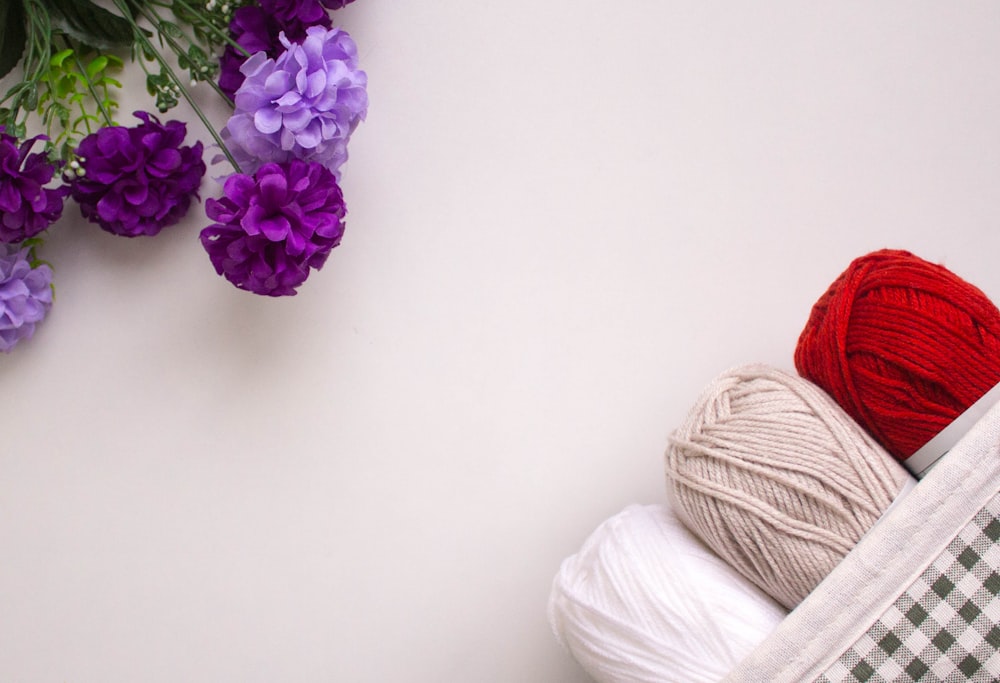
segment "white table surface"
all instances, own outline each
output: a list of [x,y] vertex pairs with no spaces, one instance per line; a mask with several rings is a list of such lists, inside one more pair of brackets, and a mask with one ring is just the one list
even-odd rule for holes
[[946,265],[1000,301],[1000,4],[989,2],[770,2],[358,0],[337,18],[356,39],[370,80],[371,114],[354,137],[343,183],[350,213],[345,241],[294,298],[273,300],[238,291],[216,275],[197,240],[204,206],[155,239],[117,239],[80,220],[71,204],[43,252],[56,268],[58,300],[34,339],[0,360],[4,393],[0,480],[0,682],[33,683],[352,681],[578,683],[588,679],[552,637],[544,613],[556,567],[596,525],[630,503],[663,501],[662,450],[704,384],[732,365],[761,361],[792,370],[792,351],[813,302],[854,257],[880,247],[904,248]]

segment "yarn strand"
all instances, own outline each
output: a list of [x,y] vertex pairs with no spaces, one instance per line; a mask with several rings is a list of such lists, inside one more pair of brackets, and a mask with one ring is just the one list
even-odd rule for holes
[[748,579],[789,609],[794,607],[823,579],[880,517],[909,478],[904,469],[819,388],[802,378],[762,365],[751,365],[725,372],[703,392],[683,425],[672,434],[665,455],[668,489],[682,519],[712,549]]

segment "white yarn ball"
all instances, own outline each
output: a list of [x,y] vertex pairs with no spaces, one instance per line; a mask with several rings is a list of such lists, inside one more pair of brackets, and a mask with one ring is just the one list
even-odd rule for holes
[[787,613],[779,605],[717,557],[680,523],[668,505],[632,505],[600,525],[576,554],[564,560],[554,581],[549,603],[549,620],[557,637],[591,676],[601,683],[706,683],[720,681],[774,629]]

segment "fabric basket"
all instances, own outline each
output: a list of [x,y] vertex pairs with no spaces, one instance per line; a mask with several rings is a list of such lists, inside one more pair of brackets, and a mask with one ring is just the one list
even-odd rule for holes
[[754,652],[724,679],[725,683],[844,683],[1000,681],[1000,405],[994,405],[908,494],[897,502],[824,581],[805,599]]

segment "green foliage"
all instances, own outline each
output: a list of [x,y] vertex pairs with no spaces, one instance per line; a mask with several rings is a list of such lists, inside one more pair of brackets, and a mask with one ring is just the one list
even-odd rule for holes
[[70,47],[53,54],[49,61],[49,68],[39,81],[44,87],[37,103],[37,111],[46,127],[52,148],[57,149],[61,158],[68,159],[80,138],[109,122],[119,105],[112,95],[112,88],[120,88],[122,84],[110,74],[121,69],[124,61],[112,54],[106,54],[83,48],[78,52]]
[[[0,0],[0,69],[7,73],[20,64],[24,78],[0,98],[0,123],[9,133],[23,137],[29,115],[39,115],[49,136],[47,148],[69,163],[79,139],[102,126],[117,125],[114,117],[119,106],[112,92],[122,85],[111,75],[124,65],[115,51],[130,47],[132,62],[137,62],[146,73],[147,90],[161,114],[178,104],[184,97],[221,146],[221,138],[185,89],[179,74],[192,83],[205,82],[221,94],[216,82],[218,62],[212,57],[222,45],[234,44],[228,34],[228,23],[233,10],[251,0],[104,0],[110,11],[90,0]],[[168,52],[176,55],[176,67],[163,56]],[[151,30],[138,26],[138,21],[147,22]]]
[[179,88],[169,74],[162,72],[154,74],[147,74],[147,92],[155,98],[156,107],[162,114],[178,104],[180,93]]
[[88,0],[42,0],[51,18],[52,26],[69,36],[80,44],[103,50],[130,46],[134,42],[132,24],[123,17],[114,14]]
[[202,48],[193,44],[189,46],[187,53],[178,56],[178,66],[182,69],[187,69],[193,82],[208,80],[214,81],[219,69],[218,64],[215,60],[210,60],[209,57]]
[[[250,0],[233,0],[210,2],[202,0],[179,0],[168,3],[174,16],[179,23],[190,28],[196,42],[201,45],[210,53],[215,53],[227,44],[228,26],[231,15],[237,8],[249,4]],[[224,5],[227,9],[223,10]]]

